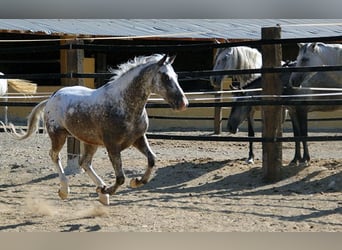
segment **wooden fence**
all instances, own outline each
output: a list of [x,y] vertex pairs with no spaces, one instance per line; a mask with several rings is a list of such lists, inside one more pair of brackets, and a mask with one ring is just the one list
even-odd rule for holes
[[[262,142],[263,154],[263,163],[264,177],[268,180],[274,181],[280,179],[280,168],[282,165],[282,141],[317,140],[341,140],[342,138],[338,136],[318,137],[290,137],[284,138],[282,135],[282,119],[280,110],[282,105],[302,105],[319,104],[321,105],[342,104],[342,100],[322,101],[317,101],[313,102],[300,100],[285,100],[280,97],[282,91],[282,87],[279,83],[277,72],[286,72],[331,71],[342,70],[342,65],[319,67],[281,68],[281,45],[287,43],[341,41],[342,36],[292,39],[281,39],[281,27],[269,27],[262,29],[262,39],[254,41],[220,44],[203,44],[176,46],[124,46],[86,45],[77,41],[51,48],[65,51],[65,57],[68,65],[61,74],[32,74],[28,75],[12,74],[4,76],[0,76],[0,78],[28,78],[32,79],[39,78],[63,78],[66,85],[82,85],[82,79],[87,78],[102,78],[109,77],[111,74],[105,73],[87,74],[80,72],[80,64],[84,55],[83,50],[90,50],[111,52],[118,49],[137,50],[141,49],[172,53],[176,51],[189,49],[198,50],[209,47],[216,48],[239,46],[243,45],[248,46],[261,46],[263,58],[263,69],[240,70],[202,71],[178,72],[180,82],[190,77],[193,79],[207,77],[214,75],[226,75],[250,73],[262,73],[262,100],[245,100],[242,102],[222,101],[222,92],[215,91],[213,101],[202,103],[190,102],[189,108],[197,107],[214,107],[214,130],[217,135],[222,131],[222,108],[237,105],[255,105],[262,106],[262,138],[225,137],[221,136],[198,136],[194,137],[188,136],[172,136],[153,134],[147,134],[150,139],[203,140],[236,141],[257,141]],[[69,160],[75,160],[80,154],[80,144],[71,137],[68,142],[68,156]],[[0,96],[0,106],[35,106],[37,102],[27,102],[2,101]],[[146,108],[168,108],[168,105],[164,103],[148,103]],[[0,53],[18,52],[18,50],[6,48],[6,50],[0,47]],[[44,50],[49,50],[45,46]]]

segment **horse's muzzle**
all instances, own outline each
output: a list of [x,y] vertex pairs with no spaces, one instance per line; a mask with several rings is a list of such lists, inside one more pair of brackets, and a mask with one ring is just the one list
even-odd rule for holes
[[229,122],[227,125],[228,132],[234,134],[235,134],[239,131],[238,127],[233,127]]
[[182,100],[177,103],[177,107],[175,108],[179,111],[182,111],[186,109],[189,104],[189,103],[186,97],[183,97]]

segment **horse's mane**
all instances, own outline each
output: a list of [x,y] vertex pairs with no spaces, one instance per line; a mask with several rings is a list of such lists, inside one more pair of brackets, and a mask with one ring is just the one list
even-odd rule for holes
[[[262,63],[261,54],[258,50],[247,47],[236,47],[235,51],[236,53],[235,60],[236,58],[236,64],[238,69],[249,69],[258,68],[262,67]],[[253,73],[251,74],[246,74],[238,75],[242,84],[246,84],[251,81],[252,81],[260,76],[259,72],[254,74]]]
[[142,56],[136,57],[132,59],[127,62],[121,64],[116,67],[118,68],[109,68],[109,72],[113,74],[113,75],[110,80],[112,81],[116,80],[129,71],[134,68],[136,68],[136,67],[149,62],[156,62],[160,60],[161,59],[163,55],[159,54],[153,54],[155,55],[147,56]]
[[[240,88],[243,90],[245,89],[256,88],[260,88],[261,86],[261,75],[256,78],[252,80]],[[282,63],[281,67],[294,67],[296,65],[296,61],[292,61],[286,60],[288,61],[282,61]]]
[[[262,66],[262,62],[261,53],[256,49],[250,47],[244,46],[240,46],[236,47],[232,47],[225,49],[220,50],[217,54],[215,60],[218,60],[217,59],[221,53],[229,53],[229,50],[231,50],[232,58],[231,56],[232,62],[231,60],[232,64],[229,69],[248,69],[261,68]],[[261,75],[257,73],[252,73],[254,74],[247,74],[235,75],[236,79],[241,82],[242,86],[253,80],[257,78]]]

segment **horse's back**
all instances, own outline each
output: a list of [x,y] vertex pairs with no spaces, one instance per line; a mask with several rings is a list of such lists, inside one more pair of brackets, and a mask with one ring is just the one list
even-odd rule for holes
[[67,97],[74,98],[78,96],[84,97],[89,95],[93,93],[94,91],[95,90],[84,86],[70,86],[68,87],[64,87],[56,91],[52,96],[52,98],[56,97],[57,96],[63,96]]
[[84,114],[92,112],[91,110],[87,110],[91,104],[93,95],[95,90],[86,87],[80,86],[71,86],[62,88],[54,93],[49,99],[46,105],[45,110],[45,119],[48,125],[55,127],[55,128],[65,126],[67,118],[72,116]]

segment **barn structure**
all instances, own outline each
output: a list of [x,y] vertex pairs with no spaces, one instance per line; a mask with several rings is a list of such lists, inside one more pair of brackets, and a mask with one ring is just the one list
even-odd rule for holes
[[[84,73],[100,73],[107,72],[108,67],[113,67],[135,56],[163,52],[178,55],[173,67],[177,71],[192,71],[211,70],[215,51],[212,47],[197,49],[183,45],[212,44],[217,40],[235,42],[261,39],[261,28],[278,25],[282,26],[282,38],[295,38],[342,35],[342,19],[334,20],[322,19],[217,19],[78,19],[0,19],[0,72],[7,74],[28,74],[25,78],[38,82],[38,92],[52,92],[62,86],[80,84],[95,88],[101,86],[107,78],[67,79],[48,76],[54,74],[75,72]],[[180,84],[185,91],[202,91],[211,90],[209,78],[181,81]],[[24,121],[31,108],[10,107],[9,113],[12,121]],[[297,53],[296,43],[283,46],[283,60],[294,60]],[[76,44],[89,45],[89,49],[76,49],[73,54],[67,49],[60,49],[59,45]],[[152,127],[167,126],[180,126],[180,121],[168,121],[167,125],[161,121],[161,123],[152,123]],[[192,126],[205,127],[212,126],[212,122],[201,122],[197,124],[191,121]],[[184,115],[203,114],[203,110],[193,109]],[[30,74],[45,74],[47,77],[30,79]],[[186,121],[183,126],[190,126]],[[0,119],[4,115],[0,111]],[[90,47],[93,45],[102,45],[95,47]],[[110,49],[105,48],[110,45]]]

